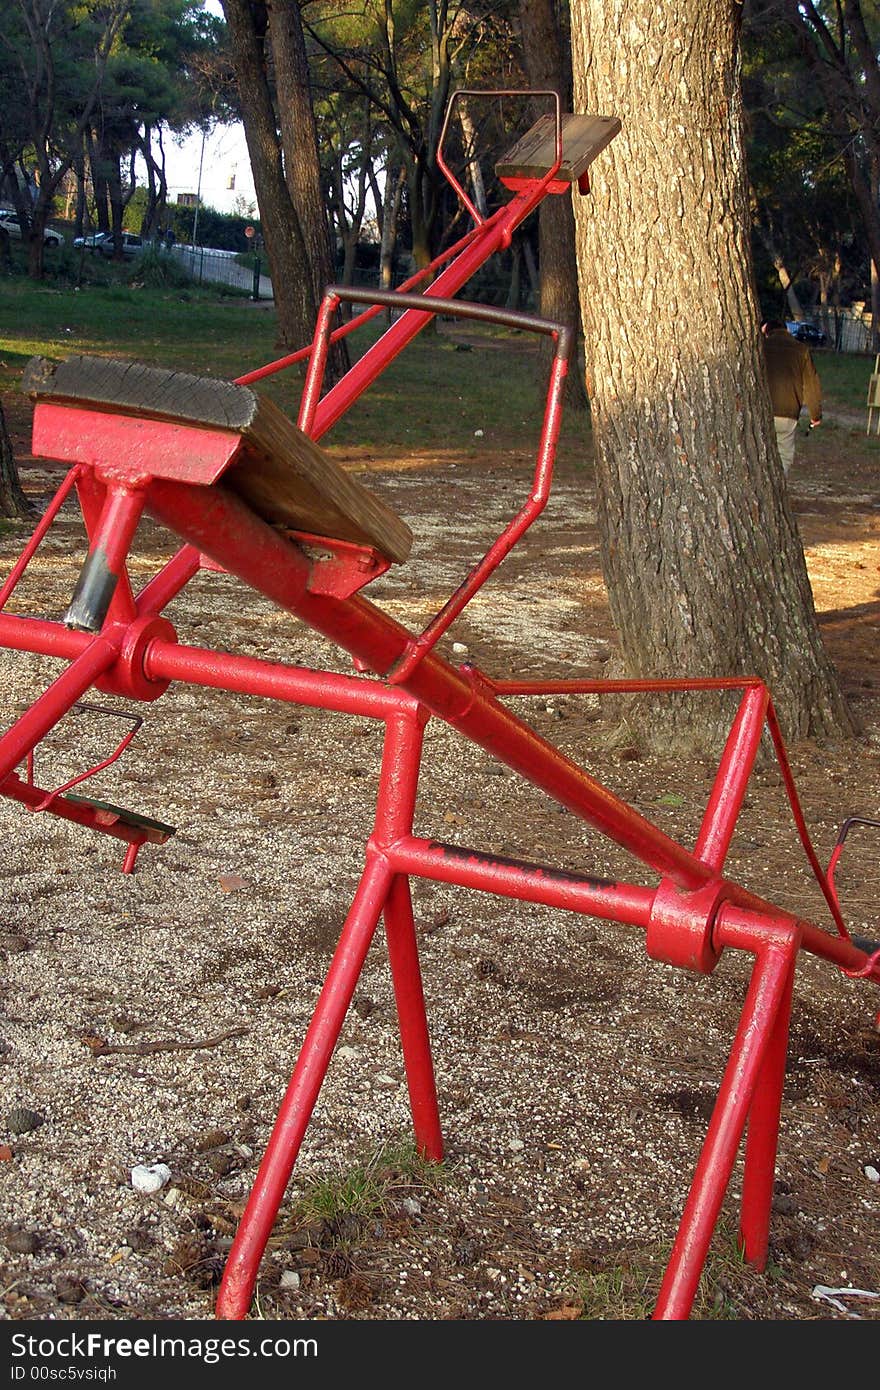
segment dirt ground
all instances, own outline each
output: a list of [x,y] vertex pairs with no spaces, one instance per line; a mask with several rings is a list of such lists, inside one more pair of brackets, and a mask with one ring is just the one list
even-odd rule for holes
[[[119,845],[5,801],[0,809],[3,973],[0,1036],[0,1316],[10,1319],[210,1319],[221,1270],[359,875],[375,794],[383,728],[377,722],[180,685],[140,711],[147,720],[126,755],[83,790],[179,827],[164,848],[144,847],[134,875],[119,874]],[[382,933],[369,954],[261,1271],[253,1315],[269,1319],[637,1319],[650,1314],[742,1007],[749,961],[729,951],[706,978],[649,961],[639,931],[426,881],[412,886],[447,1157],[436,1174],[406,1158],[408,1105]],[[795,985],[768,1268],[760,1274],[737,1259],[734,1239],[741,1168],[735,1169],[694,1318],[819,1320],[880,1318],[880,1049],[876,990],[804,954]],[[865,735],[837,749],[804,744],[789,750],[808,824],[823,865],[846,816],[880,819],[880,471],[862,421],[829,418],[820,433],[802,440],[790,483],[823,631]],[[449,636],[492,677],[600,677],[615,647],[598,565],[595,501],[589,468],[563,468],[546,514]],[[437,608],[527,493],[530,457],[498,453],[487,438],[467,456],[396,459],[359,477],[408,521],[417,537],[412,559],[371,586],[376,602],[413,627]],[[636,863],[434,719],[428,724],[415,833],[594,875],[652,883]],[[715,768],[652,758],[595,696],[513,700],[515,710],[667,833],[693,844]],[[181,642],[344,672],[345,657],[227,576],[203,572],[169,611]],[[776,769],[756,771],[729,859],[730,876],[830,931],[832,927],[798,844]],[[55,618],[66,608],[83,544],[78,514],[66,505],[10,607]],[[877,939],[878,832],[856,826],[837,875],[842,904],[852,931]],[[97,716],[70,716],[38,751],[37,780],[51,787],[104,757],[115,731]],[[7,651],[0,655],[0,723],[8,724],[57,673],[57,663]],[[3,398],[27,493],[42,508],[60,475],[30,458],[27,404],[10,392]],[[139,584],[171,544],[147,527],[131,575]],[[131,1169],[159,1162],[171,1170],[169,1183],[153,1195],[134,1190]],[[4,572],[22,547],[22,531],[0,539]],[[359,1168],[367,1172],[358,1199],[339,1197]]]

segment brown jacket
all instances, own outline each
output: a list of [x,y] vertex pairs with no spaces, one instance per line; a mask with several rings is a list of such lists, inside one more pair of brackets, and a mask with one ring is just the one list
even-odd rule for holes
[[792,337],[784,327],[771,332],[763,341],[768,382],[774,415],[797,420],[804,404],[809,411],[811,421],[819,421],[822,417],[822,395],[820,381],[809,348]]

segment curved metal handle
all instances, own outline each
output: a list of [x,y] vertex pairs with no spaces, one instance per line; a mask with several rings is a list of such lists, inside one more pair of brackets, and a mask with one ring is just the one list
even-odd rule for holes
[[315,346],[303,395],[299,425],[308,434],[320,391],[329,333],[330,317],[340,299],[363,304],[377,304],[422,313],[427,317],[441,313],[454,318],[463,318],[548,335],[556,339],[556,350],[550,377],[531,495],[457,589],[417,638],[412,640],[387,679],[392,685],[406,681],[545,507],[549,495],[561,416],[563,388],[574,343],[574,331],[568,326],[522,312],[500,309],[492,306],[432,296],[334,286],[328,289],[321,308]]
[[560,94],[551,89],[457,89],[449,99],[438,143],[436,158],[437,164],[446,179],[468,211],[477,226],[481,226],[486,220],[479,212],[444,160],[443,147],[454,105],[459,98],[466,97],[550,97],[554,100],[555,116],[555,140],[556,158],[552,168],[540,181],[541,186],[550,182],[561,166],[563,153]]

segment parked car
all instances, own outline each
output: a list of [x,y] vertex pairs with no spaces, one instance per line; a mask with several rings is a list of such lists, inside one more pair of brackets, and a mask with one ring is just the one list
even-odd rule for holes
[[[22,231],[20,217],[15,213],[4,212],[0,216],[0,226],[7,232],[9,236],[18,239],[22,239]],[[44,245],[59,246],[64,244],[64,238],[61,233],[51,228],[45,227],[43,234]]]
[[[144,248],[144,243],[142,237],[126,231],[121,233],[122,255],[136,255],[142,252]],[[111,233],[104,236],[97,248],[100,254],[112,259],[116,252],[116,244],[115,237]]]
[[76,248],[82,248],[93,251],[98,250],[103,242],[108,238],[109,233],[105,232],[97,232],[89,235],[74,238],[73,245]]
[[824,346],[827,340],[827,336],[821,328],[805,321],[791,321],[786,324],[789,333],[795,338],[812,346]]

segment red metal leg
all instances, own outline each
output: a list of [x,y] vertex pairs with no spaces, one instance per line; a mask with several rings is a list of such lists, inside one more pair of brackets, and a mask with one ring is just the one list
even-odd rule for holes
[[[765,1267],[768,1253],[773,1190],[796,961],[799,937],[792,948],[789,972],[771,1032],[765,1058],[757,1082],[749,1113],[741,1205],[741,1246],[746,1260],[760,1270]],[[728,908],[726,930],[732,940],[734,911]]]
[[399,875],[394,878],[385,907],[385,920],[390,964],[392,973],[416,1142],[421,1156],[436,1162],[443,1158],[443,1144],[431,1051],[408,879]]
[[[384,909],[386,934],[416,1141],[423,1156],[440,1162],[443,1146],[408,876],[395,873]],[[395,844],[411,836],[427,711],[405,699],[387,721],[373,842],[391,865]]]
[[381,857],[371,853],[342,932],[301,1051],[229,1256],[217,1303],[217,1317],[239,1319],[247,1316],[260,1262],[336,1044],[392,881],[389,867]]
[[76,584],[65,619],[67,626],[98,633],[105,620],[127,622],[136,615],[125,565],[129,549],[144,508],[145,495],[143,486],[114,482],[102,487],[91,470],[84,470],[78,477],[77,488],[90,539],[89,553]]
[[729,733],[694,852],[701,859],[718,872],[722,871],[760,743],[770,692],[762,685],[745,690],[736,718]]
[[[755,1092],[760,1083],[763,1093],[759,1107],[764,1126],[752,1155],[753,1166],[775,1157],[775,1139],[771,1156],[766,1109],[774,1081],[778,1081],[778,1046],[790,997],[792,970],[798,947],[798,935],[787,919],[763,920],[755,914],[740,912],[737,944],[756,951],[756,959],[740,1022],[653,1315],[656,1320],[683,1320],[689,1316]],[[757,1205],[767,1188],[767,1173],[757,1181],[753,1172],[750,1185],[750,1220],[753,1236],[758,1228]]]

